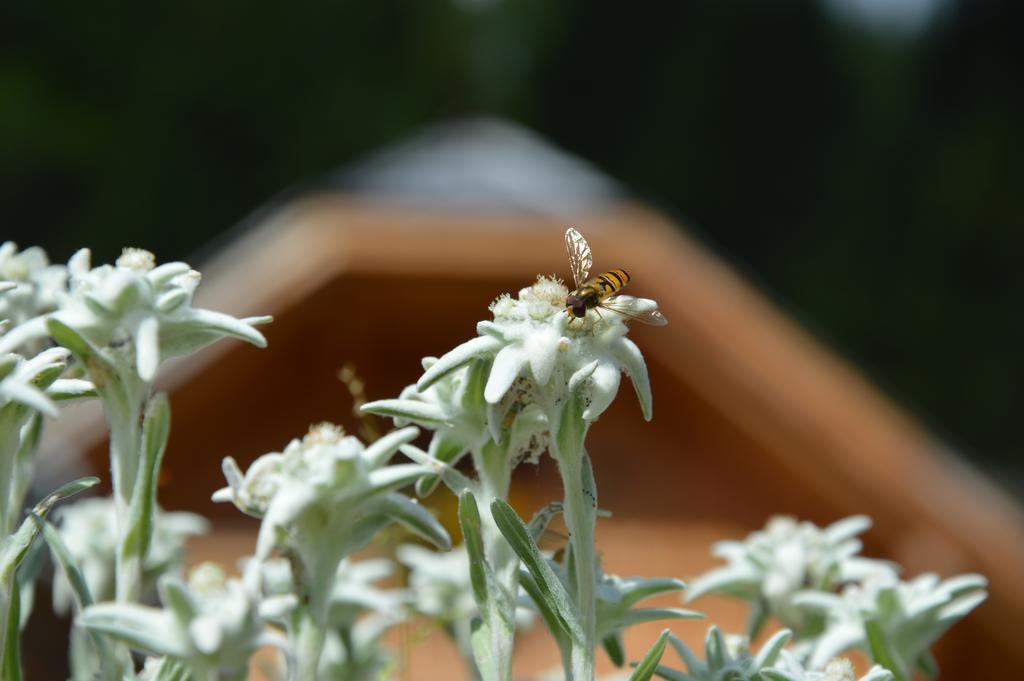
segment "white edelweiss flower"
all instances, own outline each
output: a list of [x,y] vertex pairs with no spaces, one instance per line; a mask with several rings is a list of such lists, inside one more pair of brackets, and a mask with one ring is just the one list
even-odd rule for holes
[[214,501],[231,501],[243,511],[262,518],[256,549],[256,560],[265,561],[274,549],[301,561],[304,571],[302,577],[305,591],[315,603],[326,605],[338,566],[344,556],[368,542],[376,531],[393,522],[397,522],[439,546],[450,547],[450,540],[442,527],[425,508],[395,490],[410,484],[432,470],[417,464],[386,465],[399,448],[417,436],[418,429],[410,427],[385,435],[366,448],[355,436],[347,436],[341,428],[330,424],[314,425],[302,440],[294,440],[280,453],[271,453],[259,458],[244,476],[231,457],[224,460],[224,470],[229,486],[215,492]]
[[[541,276],[533,286],[522,289],[516,299],[504,294],[490,305],[494,320],[478,323],[478,336],[460,345],[438,359],[424,359],[425,372],[415,386],[406,387],[399,398],[364,404],[365,411],[395,417],[398,424],[412,422],[435,430],[429,455],[450,464],[467,451],[478,448],[488,437],[509,447],[509,461],[534,460],[545,450],[552,432],[558,430],[563,408],[573,394],[581,395],[581,417],[588,422],[596,420],[616,396],[622,372],[626,372],[633,382],[645,419],[651,418],[651,392],[646,366],[638,347],[626,337],[625,316],[609,311],[589,314],[585,319],[571,321],[565,310],[566,288],[559,280]],[[638,312],[656,308],[654,301],[618,296],[619,303]]]
[[469,564],[464,544],[457,546],[450,551],[441,553],[416,545],[408,544],[397,547],[396,558],[409,568],[409,586],[414,599],[414,606],[418,612],[436,619],[443,623],[468,622],[478,611],[472,592]]
[[939,577],[932,573],[923,574],[909,581],[902,581],[892,572],[881,572],[869,576],[859,583],[847,585],[839,594],[801,592],[794,597],[795,605],[823,614],[826,621],[825,631],[814,641],[809,663],[812,668],[820,667],[837,654],[854,648],[870,651],[866,627],[876,625],[882,638],[892,647],[891,656],[907,678],[915,665],[932,665],[929,647],[955,623],[987,598],[987,580],[980,575],[966,574],[940,581]]
[[87,629],[112,636],[140,651],[180,661],[196,679],[214,678],[240,681],[246,677],[249,657],[256,648],[269,644],[284,648],[285,642],[279,637],[267,632],[257,613],[256,601],[240,580],[227,578],[221,567],[211,563],[203,563],[191,571],[187,584],[176,577],[166,576],[160,580],[159,589],[164,610],[130,603],[102,603],[86,607],[76,622]]
[[[56,309],[59,292],[65,289],[67,280],[67,269],[60,265],[51,265],[44,249],[32,247],[20,252],[14,242],[6,242],[0,246],[0,282],[8,282],[9,288],[0,295],[0,320],[7,320],[11,327],[17,326],[35,317],[51,312]],[[11,347],[30,355],[37,354],[44,346],[44,340],[40,340],[20,348]]]
[[[377,673],[391,661],[379,643],[379,639],[387,630],[405,619],[408,613],[409,593],[403,589],[386,589],[375,584],[394,575],[394,563],[386,559],[355,561],[344,559],[338,567],[330,594],[330,601],[325,621],[326,639],[319,663],[317,678],[342,679],[366,679],[381,678]],[[296,609],[301,606],[296,594],[302,587],[296,580],[288,560],[270,559],[259,563],[247,561],[244,568],[247,572],[254,567],[259,570],[261,598],[259,612],[265,620],[285,629],[294,630]],[[279,671],[282,678],[288,675],[283,665]]]
[[224,459],[222,467],[229,486],[216,491],[212,497],[214,501],[230,501],[240,510],[255,517],[262,517],[278,489],[283,476],[283,468],[284,454],[269,453],[261,456],[252,463],[247,471],[243,474],[234,459],[228,456]]
[[[32,409],[55,418],[58,413],[55,405],[47,393],[51,391],[60,392],[60,385],[69,383],[58,378],[65,369],[70,356],[69,352],[63,348],[49,348],[29,360],[13,353],[0,355],[0,410],[15,405]],[[17,433],[17,427],[12,427],[11,433]]]
[[863,544],[855,537],[870,526],[870,520],[863,516],[852,516],[824,528],[788,517],[780,516],[770,519],[764,530],[752,533],[743,541],[723,541],[714,545],[712,552],[727,561],[727,565],[713,570],[693,581],[687,591],[688,601],[710,592],[723,593],[744,599],[758,606],[766,603],[769,613],[776,616],[800,638],[812,627],[807,609],[794,603],[794,596],[808,587],[823,591],[830,591],[840,584],[860,579],[877,572],[894,574],[895,567],[890,563],[857,556]]
[[357,561],[346,559],[339,566],[334,587],[331,593],[331,609],[329,620],[333,626],[352,626],[364,612],[372,612],[382,616],[393,624],[405,619],[408,613],[409,593],[402,589],[389,589],[378,586],[378,582],[394,577],[395,564],[389,559],[378,559]]
[[842,658],[835,658],[831,660],[819,671],[808,669],[801,663],[798,656],[787,650],[780,651],[777,663],[769,668],[761,671],[761,676],[769,681],[890,681],[894,678],[892,673],[879,665],[875,665],[863,676],[858,679],[852,663],[848,659]]
[[[59,532],[69,552],[80,569],[95,601],[112,600],[115,596],[115,568],[118,543],[116,505],[111,497],[92,497],[61,507],[56,512],[59,523]],[[178,573],[184,557],[184,545],[189,537],[207,533],[209,523],[201,516],[186,512],[168,512],[157,509],[154,519],[154,530],[143,569],[145,581],[152,586],[163,574]],[[62,614],[68,611],[72,598],[71,589],[62,572],[53,579],[53,606],[55,611]]]
[[[585,319],[572,322],[565,312],[566,287],[556,280],[540,276],[534,285],[520,290],[518,298],[502,295],[490,306],[495,319],[477,324],[480,336],[457,347],[442,357],[427,370],[416,385],[422,391],[441,378],[477,357],[494,359],[483,392],[489,405],[498,405],[513,391],[512,400],[503,411],[535,402],[549,415],[554,414],[572,390],[582,389],[586,406],[584,419],[595,420],[610,403],[617,391],[621,372],[626,371],[634,383],[646,419],[651,417],[650,388],[645,364],[637,347],[625,336],[628,330],[623,315],[608,311],[597,317],[594,311]],[[620,296],[621,300],[637,309],[657,305],[650,301]],[[525,379],[526,384],[513,392],[517,379]]]
[[0,352],[8,351],[51,333],[47,322],[51,318],[72,330],[94,346],[127,355],[142,380],[151,382],[161,362],[172,357],[188,354],[223,337],[234,337],[264,348],[266,340],[252,325],[265,322],[270,318],[237,319],[229,315],[191,307],[192,298],[200,279],[200,274],[181,261],[155,266],[155,256],[140,249],[126,249],[114,265],[91,266],[90,252],[83,248],[69,259],[67,288],[54,288],[52,295],[56,302],[56,310],[25,321],[0,338]]
[[[351,627],[364,613],[371,612],[383,616],[393,624],[407,617],[410,595],[405,589],[391,589],[379,587],[376,583],[394,576],[394,563],[386,559],[376,559],[357,561],[345,558],[338,567],[330,594],[329,624],[336,627]],[[286,559],[270,559],[259,564],[263,600],[260,607],[265,619],[279,621],[297,604],[295,594],[297,587],[291,566]]]

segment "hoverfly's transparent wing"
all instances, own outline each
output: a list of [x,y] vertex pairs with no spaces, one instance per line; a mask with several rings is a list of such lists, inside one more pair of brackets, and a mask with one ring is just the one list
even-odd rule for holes
[[654,301],[625,295],[620,296],[616,295],[605,300],[600,307],[620,315],[631,321],[635,321],[654,326],[662,326],[668,323],[667,318],[658,310],[657,305]]
[[576,289],[583,285],[588,278],[592,264],[592,256],[590,248],[584,237],[575,229],[570,227],[565,234],[565,241],[571,269]]

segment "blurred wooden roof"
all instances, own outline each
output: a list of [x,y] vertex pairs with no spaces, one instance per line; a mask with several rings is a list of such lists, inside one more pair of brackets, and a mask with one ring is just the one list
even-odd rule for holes
[[[541,208],[517,200],[506,206],[388,199],[363,190],[361,195],[317,192],[286,204],[218,250],[205,265],[197,304],[238,315],[273,314],[265,351],[229,341],[219,343],[165,371],[161,387],[172,393],[174,429],[165,465],[168,481],[159,494],[165,507],[194,509],[215,517],[235,517],[233,509],[211,505],[209,495],[221,483],[220,458],[232,454],[243,464],[303,433],[310,422],[330,420],[353,425],[346,394],[335,376],[342,363],[352,361],[367,381],[370,399],[392,396],[419,376],[421,355],[437,355],[475,334],[474,326],[498,292],[519,290],[541,272],[569,276],[561,237],[568,224],[582,230],[594,248],[595,268],[626,267],[634,274],[633,294],[657,299],[671,324],[663,328],[634,327],[632,333],[648,359],[654,391],[654,421],[645,424],[628,387],[593,430],[591,451],[604,506],[618,514],[608,522],[606,560],[612,572],[646,573],[650,537],[631,547],[626,540],[656,526],[671,543],[699,536],[706,557],[707,526],[734,528],[738,536],[761,525],[769,514],[791,513],[823,524],[852,513],[870,514],[876,525],[865,537],[870,553],[900,561],[911,575],[931,569],[944,575],[978,571],[991,579],[991,599],[952,631],[939,654],[950,678],[995,678],[996,672],[1024,666],[1024,653],[1014,639],[1024,624],[1024,518],[1020,506],[970,468],[840,358],[824,348],[721,261],[656,212],[612,196]],[[98,467],[105,461],[104,433],[95,413],[84,409],[51,438],[51,448],[87,449]],[[526,507],[546,502],[557,493],[557,484],[545,467],[519,471],[514,492]]]

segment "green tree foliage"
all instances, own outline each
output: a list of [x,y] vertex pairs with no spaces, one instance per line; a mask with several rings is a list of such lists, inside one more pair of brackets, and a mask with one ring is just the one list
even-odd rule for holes
[[1015,1],[955,2],[918,34],[884,34],[831,18],[821,3],[803,0],[705,2],[488,0],[259,3],[191,0],[145,5],[13,0],[0,7],[3,47],[0,71],[0,198],[6,210],[5,237],[45,246],[59,262],[86,243],[105,261],[127,243],[147,244],[167,260],[188,255],[286,188],[297,188],[432,121],[481,111],[515,118],[604,168],[639,193],[676,214],[930,422],[943,425],[953,442],[999,466],[1010,466],[1024,448],[1011,408],[1022,400],[1024,321],[1018,301],[1023,287],[1024,217],[1024,99],[1019,83],[1024,45],[1016,36],[1024,11]]

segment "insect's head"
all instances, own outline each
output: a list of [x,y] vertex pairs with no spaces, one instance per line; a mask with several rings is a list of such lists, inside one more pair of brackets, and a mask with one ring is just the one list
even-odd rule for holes
[[566,311],[576,318],[583,318],[586,314],[586,307],[583,301],[578,295],[570,294],[566,299]]

